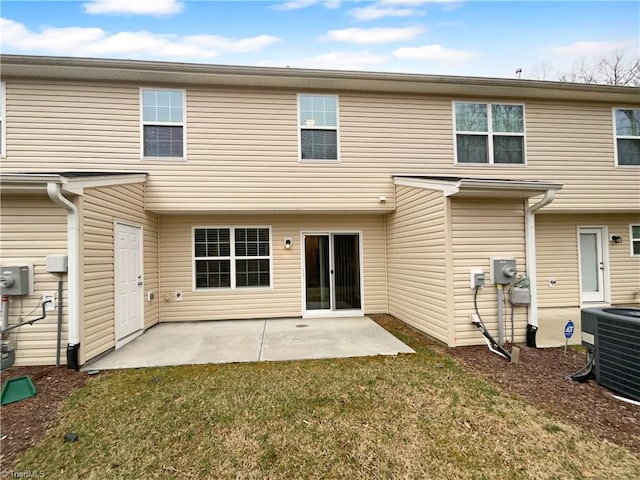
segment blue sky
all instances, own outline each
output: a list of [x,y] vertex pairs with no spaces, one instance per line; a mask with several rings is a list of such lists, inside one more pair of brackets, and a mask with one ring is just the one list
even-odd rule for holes
[[0,37],[2,53],[161,60],[221,64],[341,69],[514,78],[516,69],[522,68],[522,78],[556,79],[559,73],[571,70],[577,63],[623,51],[627,57],[638,57],[640,49],[640,1],[532,1],[382,0],[373,1],[311,0],[267,1],[105,0],[56,1],[0,0]]

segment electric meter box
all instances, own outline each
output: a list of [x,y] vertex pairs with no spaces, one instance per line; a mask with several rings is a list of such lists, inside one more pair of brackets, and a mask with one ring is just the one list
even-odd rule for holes
[[515,283],[517,279],[517,273],[516,260],[513,258],[491,258],[491,282],[494,284],[499,284],[506,285]]
[[68,270],[68,257],[65,255],[51,255],[46,257],[46,271],[50,273],[66,273]]
[[25,265],[21,266],[4,266],[0,267],[0,291],[2,295],[29,295],[29,267]]

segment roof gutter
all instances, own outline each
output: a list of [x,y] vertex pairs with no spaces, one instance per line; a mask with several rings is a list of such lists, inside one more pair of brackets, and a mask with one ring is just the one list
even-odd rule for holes
[[361,91],[466,97],[472,92],[476,96],[485,96],[520,99],[534,99],[572,101],[591,101],[601,103],[637,104],[637,88],[579,84],[531,80],[431,75],[403,73],[371,72],[271,67],[262,67],[215,65],[169,62],[68,57],[56,57],[1,54],[0,60],[4,77],[96,81],[114,81],[118,82],[223,85],[250,87]]
[[80,340],[79,323],[80,297],[79,281],[80,273],[79,267],[80,241],[79,218],[78,208],[69,200],[63,196],[61,189],[61,183],[51,181],[47,183],[47,194],[52,201],[66,210],[67,214],[67,242],[68,272],[67,276],[68,286],[68,336],[67,363],[68,367],[77,369],[78,364],[78,353]]
[[458,183],[458,188],[479,188],[488,189],[511,190],[529,190],[534,189],[547,192],[548,190],[557,186],[557,184],[538,182],[523,181],[505,180],[493,180],[469,178],[463,178]]
[[527,346],[535,348],[537,343],[535,339],[538,328],[537,282],[536,246],[535,233],[535,213],[542,208],[549,204],[554,200],[557,189],[553,188],[546,191],[543,198],[538,202],[528,207],[525,214],[525,234],[526,256],[527,269],[530,282],[530,299],[529,314],[526,338]]

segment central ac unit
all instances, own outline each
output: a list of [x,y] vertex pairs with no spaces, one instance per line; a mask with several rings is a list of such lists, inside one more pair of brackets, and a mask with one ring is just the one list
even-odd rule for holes
[[[591,308],[583,309],[581,313],[582,333],[582,345],[589,350],[592,361],[588,374],[593,374],[597,383],[635,401],[640,401],[640,308],[612,308]],[[575,375],[581,378],[571,377],[577,380],[588,378],[584,375]]]

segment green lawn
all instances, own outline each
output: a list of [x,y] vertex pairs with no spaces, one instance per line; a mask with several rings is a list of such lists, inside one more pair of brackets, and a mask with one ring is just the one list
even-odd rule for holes
[[[328,479],[588,479],[640,479],[640,459],[623,448],[598,439],[549,417],[518,400],[509,398],[484,381],[465,372],[448,356],[403,337],[417,351],[417,355],[312,361],[176,367],[121,371],[97,376],[67,401],[59,425],[49,431],[41,446],[29,450],[19,459],[16,470],[42,471],[49,478],[109,479],[113,478]],[[63,442],[63,434],[71,430],[79,435],[78,443]]]

